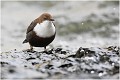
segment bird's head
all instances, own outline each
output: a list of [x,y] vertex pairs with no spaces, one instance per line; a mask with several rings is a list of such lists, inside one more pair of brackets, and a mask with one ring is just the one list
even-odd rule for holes
[[40,17],[41,20],[43,21],[47,20],[50,21],[54,21],[53,17],[48,13],[43,13]]

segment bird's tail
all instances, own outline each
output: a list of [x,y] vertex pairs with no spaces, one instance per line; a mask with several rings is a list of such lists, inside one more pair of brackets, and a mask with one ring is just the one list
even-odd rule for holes
[[23,42],[23,44],[28,42],[26,38]]

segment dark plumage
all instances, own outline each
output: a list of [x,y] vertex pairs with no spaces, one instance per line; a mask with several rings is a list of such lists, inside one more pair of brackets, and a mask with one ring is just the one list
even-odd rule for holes
[[[51,25],[54,23],[51,21],[54,21],[54,19],[52,19],[52,17],[50,14],[46,13],[43,14],[32,22],[28,27],[26,34],[26,39],[22,42],[25,43],[29,42],[31,48],[29,49],[32,50],[33,50],[33,47],[44,47],[46,50],[46,46],[48,45],[54,40],[56,32],[54,32],[54,34],[48,37],[47,36],[46,38],[47,34],[44,35],[41,35],[40,32],[38,32],[35,30],[34,29],[38,23],[39,27],[37,25],[37,29],[40,29],[38,28],[42,26],[44,28],[45,25],[45,27],[47,26],[49,26],[45,29],[49,29],[49,27],[53,26],[52,27],[56,25]],[[47,24],[43,21],[49,21],[47,23],[50,25],[46,25]],[[41,26],[41,23],[45,23],[44,24],[43,26],[43,24]],[[45,32],[47,33],[48,30]],[[54,31],[54,30],[55,29],[51,30]],[[48,34],[49,35],[49,32]]]

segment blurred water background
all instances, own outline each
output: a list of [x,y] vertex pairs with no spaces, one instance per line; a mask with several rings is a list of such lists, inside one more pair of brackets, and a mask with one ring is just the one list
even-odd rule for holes
[[54,41],[48,47],[48,48],[57,47],[62,47],[67,49],[74,50],[78,49],[80,47],[100,47],[115,46],[119,46],[119,1],[2,1],[1,4],[1,34],[2,32],[1,38],[2,44],[1,42],[2,51],[7,51],[15,49],[21,50],[29,48],[29,44],[22,44],[22,42],[25,38],[26,34],[26,30],[29,25],[32,21],[43,13],[46,12],[50,13],[54,18],[57,31],[57,35]]

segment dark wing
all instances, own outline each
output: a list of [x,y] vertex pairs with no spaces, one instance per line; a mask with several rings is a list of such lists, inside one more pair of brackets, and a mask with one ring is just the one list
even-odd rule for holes
[[29,35],[31,39],[30,33],[31,34],[33,31],[31,30],[33,30],[37,23],[35,20],[34,21],[33,20],[29,26],[28,26],[26,34],[27,34],[26,37],[26,38],[23,42],[23,43],[27,43],[29,40]]
[[37,23],[36,21],[32,21],[32,22],[29,26],[26,33],[27,34],[31,31],[33,30]]

